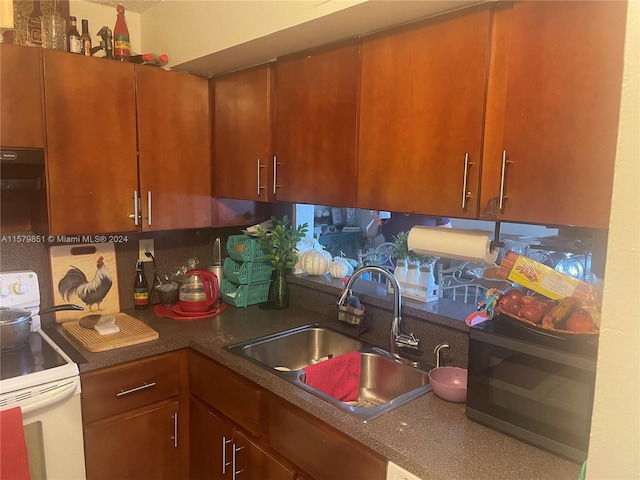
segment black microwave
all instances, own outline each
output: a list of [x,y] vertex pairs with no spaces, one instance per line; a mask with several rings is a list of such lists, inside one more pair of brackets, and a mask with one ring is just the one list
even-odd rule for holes
[[580,464],[587,458],[595,382],[597,348],[586,344],[562,342],[557,339],[538,338],[530,332],[519,329],[498,317],[470,328],[469,335],[468,389],[466,409],[467,417],[480,423]]

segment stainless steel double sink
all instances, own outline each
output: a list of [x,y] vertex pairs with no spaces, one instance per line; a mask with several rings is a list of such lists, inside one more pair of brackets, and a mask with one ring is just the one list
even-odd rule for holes
[[[431,391],[427,372],[376,351],[373,346],[327,327],[315,325],[307,325],[225,347],[224,349],[235,355],[244,358],[303,389],[312,393],[339,409],[354,415],[365,422],[392,410],[421,395]],[[358,401],[352,402],[342,402],[304,383],[304,367],[356,350],[360,352],[361,370]]]

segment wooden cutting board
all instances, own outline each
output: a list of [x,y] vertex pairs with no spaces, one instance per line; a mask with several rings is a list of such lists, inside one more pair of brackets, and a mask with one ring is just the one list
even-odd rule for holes
[[[57,323],[75,320],[92,313],[107,314],[112,314],[120,311],[115,248],[113,243],[72,244],[50,247],[50,258],[52,287],[54,298],[54,306],[66,303],[75,303],[84,307],[85,311],[63,311],[55,313]],[[112,282],[109,289],[104,288],[108,283],[108,278]],[[95,288],[87,288],[89,283]],[[98,262],[102,258],[101,264]]]
[[159,338],[159,334],[146,324],[124,313],[116,313],[114,316],[116,320],[116,324],[121,330],[117,333],[113,334],[101,335],[93,329],[84,328],[79,325],[79,321],[69,321],[62,324],[63,329],[66,331],[86,349],[92,352],[100,352],[147,342]]

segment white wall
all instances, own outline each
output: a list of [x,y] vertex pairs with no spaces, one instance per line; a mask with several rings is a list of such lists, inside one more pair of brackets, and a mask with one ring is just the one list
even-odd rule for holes
[[158,5],[143,13],[144,44],[145,48],[169,55],[171,66],[202,57],[288,28],[349,7],[365,0],[346,0],[325,2],[320,0],[305,1],[181,1],[166,0]]
[[640,289],[640,232],[639,228],[640,210],[640,134],[640,1],[631,0],[628,4],[624,74],[620,120],[606,266],[606,280],[604,290],[602,324],[598,360],[596,389],[592,419],[591,439],[586,478],[620,480],[640,478]]
[[[92,46],[98,46],[100,43],[100,37],[96,34],[103,26],[107,26],[113,31],[115,26],[117,15],[115,7],[100,5],[79,0],[73,0],[69,2],[70,6],[70,15],[77,17],[77,22],[78,30],[81,31],[81,20],[86,18],[89,22],[89,30],[92,40]],[[129,12],[125,12],[125,18],[131,41],[132,54],[145,53],[141,51],[141,29],[140,14]],[[104,51],[95,54],[96,58],[104,56]]]

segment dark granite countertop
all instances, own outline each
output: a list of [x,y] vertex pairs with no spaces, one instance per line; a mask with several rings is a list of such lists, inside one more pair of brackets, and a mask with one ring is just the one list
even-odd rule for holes
[[82,348],[59,327],[54,330],[67,339],[88,362],[80,364],[80,371],[85,372],[188,347],[200,352],[306,411],[372,449],[393,462],[424,479],[564,479],[577,479],[581,467],[577,465],[467,419],[464,404],[453,404],[442,400],[430,392],[382,416],[365,423],[332,407],[321,399],[254,365],[224,350],[225,346],[302,325],[314,323],[327,324],[327,316],[295,306],[282,310],[263,310],[256,306],[236,308],[230,306],[221,315],[200,320],[178,321],[156,316],[151,309],[142,311],[133,310],[125,312],[141,320],[159,332],[159,339],[138,345],[97,353],[90,352]]

